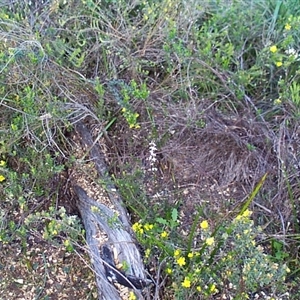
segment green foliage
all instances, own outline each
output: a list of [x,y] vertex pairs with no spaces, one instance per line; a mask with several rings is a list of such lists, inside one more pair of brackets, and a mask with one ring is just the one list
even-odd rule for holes
[[136,129],[140,128],[140,126],[137,121],[139,114],[133,111],[132,107],[130,103],[131,101],[138,100],[146,100],[149,94],[149,91],[148,91],[145,83],[143,83],[140,88],[136,82],[137,81],[132,80],[129,86],[125,84],[122,85],[121,93],[122,97],[119,102],[122,108],[121,112],[122,110],[123,115],[127,122],[130,128],[134,128]]
[[128,169],[132,166],[122,166],[126,169],[122,171],[122,176],[119,178],[115,178],[113,175],[114,182],[119,189],[121,194],[122,198],[126,204],[127,207],[131,210],[137,215],[141,214],[145,214],[147,210],[146,199],[146,195],[141,187],[142,183],[142,173],[140,169],[135,172],[131,172]]
[[275,261],[279,261],[280,262],[286,259],[289,255],[285,250],[284,244],[281,242],[277,240],[273,239],[271,242],[272,250],[272,255]]
[[156,222],[161,224],[165,226],[170,228],[172,231],[178,227],[178,210],[175,208],[174,207],[171,211],[169,218],[168,219],[168,215],[166,215],[166,219],[160,217],[156,218]]
[[[248,295],[271,285],[273,295],[282,292],[284,282],[289,269],[281,262],[285,257],[278,244],[272,244],[277,250],[275,258],[266,253],[265,248],[257,243],[256,239],[262,233],[262,229],[254,224],[250,218],[251,212],[246,210],[231,221],[224,221],[215,232],[211,231],[208,221],[204,220],[198,224],[198,233],[197,244],[191,249],[187,249],[184,245],[184,237],[178,246],[178,235],[175,240],[171,233],[177,226],[177,210],[173,209],[171,219],[157,218],[155,223],[133,223],[133,229],[136,233],[140,242],[145,246],[146,258],[158,250],[160,262],[165,262],[165,273],[172,278],[173,283],[172,287],[177,299],[192,299],[192,297],[205,297],[202,299],[209,299],[211,295],[226,291],[238,299],[247,299]],[[279,259],[278,254],[283,254]],[[273,259],[277,258],[276,263]]]
[[[67,215],[64,206],[57,210],[55,207],[50,207],[48,211],[37,212],[28,216],[25,221],[25,225],[27,230],[34,228],[36,224],[44,223],[44,228],[42,236],[46,240],[55,243],[62,241],[67,251],[73,252],[74,248],[74,244],[83,239],[84,235],[84,231],[82,227],[81,223],[78,217],[74,215]],[[58,240],[54,238],[59,238]]]
[[[270,157],[277,150],[278,170],[278,177],[284,177],[284,183],[278,183],[279,193],[286,190],[292,207],[294,227],[299,229],[296,223],[298,201],[292,190],[300,182],[293,180],[297,171],[286,165],[276,145],[287,143],[288,137],[296,135],[300,114],[299,51],[300,24],[298,0],[209,1],[157,0],[145,1],[107,0],[53,1],[44,5],[36,1],[19,1],[8,6],[2,5],[0,15],[0,95],[1,99],[0,122],[1,126],[0,137],[0,241],[7,243],[17,235],[24,245],[28,229],[43,224],[43,239],[54,241],[64,236],[64,245],[68,251],[73,251],[73,242],[81,237],[82,231],[78,219],[67,215],[62,208],[58,210],[53,208],[53,192],[57,196],[57,179],[66,167],[62,162],[68,159],[70,145],[66,135],[77,121],[88,116],[100,123],[105,123],[108,132],[115,121],[121,127],[139,129],[150,141],[153,135],[164,145],[182,125],[197,131],[204,129],[209,122],[204,113],[212,107],[229,119],[247,111],[252,119],[264,121],[274,140],[273,148],[268,150]],[[130,164],[118,167],[127,169],[116,181],[125,202],[141,221],[135,223],[134,228],[149,260],[156,255],[165,266],[165,273],[172,278],[174,286],[168,286],[178,299],[208,298],[223,290],[228,290],[231,297],[242,298],[261,287],[274,286],[274,293],[279,292],[288,268],[284,264],[291,258],[295,272],[300,268],[297,259],[287,255],[285,245],[272,238],[270,249],[272,257],[268,254],[265,245],[256,243],[263,231],[246,214],[254,197],[259,195],[259,189],[265,177],[248,197],[239,214],[234,220],[227,219],[217,228],[206,227],[200,210],[190,229],[182,237],[178,207],[169,207],[164,203],[155,204],[149,213],[148,196],[143,187],[144,175],[142,170],[135,171]],[[41,198],[51,202],[50,208],[41,212],[34,211],[21,226],[13,220],[13,212],[23,215],[35,208]],[[252,139],[246,141],[246,148],[253,153],[262,150]],[[167,124],[155,124],[160,115],[170,116],[172,121]],[[106,100],[112,96],[113,105]],[[298,248],[297,240],[291,248]],[[150,99],[150,90],[154,97]]]

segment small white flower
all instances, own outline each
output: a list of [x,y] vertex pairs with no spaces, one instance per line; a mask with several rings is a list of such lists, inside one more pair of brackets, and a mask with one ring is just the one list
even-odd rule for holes
[[289,49],[285,50],[285,53],[289,55],[296,55],[297,53],[295,49],[293,48],[287,48]]
[[287,48],[289,49],[285,50],[285,53],[291,57],[293,56],[294,59],[297,60],[299,59],[298,51],[297,51],[293,48]]
[[157,149],[156,145],[154,141],[151,141],[149,144],[149,154],[150,154],[148,158],[147,159],[150,163],[150,170],[153,171],[157,171],[157,169],[155,165],[156,161],[157,163],[156,153]]

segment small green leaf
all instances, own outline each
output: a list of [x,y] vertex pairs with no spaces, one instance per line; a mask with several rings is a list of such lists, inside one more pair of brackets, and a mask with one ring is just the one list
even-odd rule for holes
[[166,225],[167,225],[168,222],[166,222],[168,221],[160,217],[159,217],[155,219],[157,220],[156,221],[161,224]]
[[172,221],[175,222],[177,221],[178,217],[178,210],[175,208],[173,208],[171,216],[172,217]]

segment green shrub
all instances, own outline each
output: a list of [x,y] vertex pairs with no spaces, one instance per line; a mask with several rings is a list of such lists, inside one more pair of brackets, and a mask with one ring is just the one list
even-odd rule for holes
[[172,284],[169,288],[173,289],[176,299],[203,299],[208,299],[213,295],[219,293],[239,299],[248,299],[248,295],[270,287],[269,294],[275,296],[281,292],[289,269],[282,261],[274,262],[274,258],[266,252],[266,247],[257,242],[263,230],[250,219],[251,211],[246,210],[231,221],[225,221],[212,231],[207,220],[197,223],[199,230],[197,230],[198,235],[193,237],[195,242],[191,248],[184,246],[185,238],[178,243],[178,237],[174,239],[174,229],[178,226],[177,217],[177,210],[174,209],[170,219],[157,218],[155,223],[133,223],[133,229],[136,233],[140,242],[145,248],[146,259],[152,255],[158,255],[160,262],[164,267],[165,274],[170,277]]

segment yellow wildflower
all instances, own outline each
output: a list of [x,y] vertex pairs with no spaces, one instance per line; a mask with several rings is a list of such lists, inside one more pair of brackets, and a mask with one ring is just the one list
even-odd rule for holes
[[3,182],[6,178],[2,175],[0,175],[0,182]]
[[280,105],[282,102],[283,101],[279,98],[278,98],[274,100],[274,104],[276,105]]
[[63,243],[65,247],[66,246],[67,247],[71,245],[70,240],[66,239]]
[[251,216],[252,213],[253,212],[247,209],[242,213],[243,218],[244,217],[248,217]]
[[286,23],[285,26],[285,30],[289,30],[287,31],[291,30],[291,25],[288,23]]
[[185,277],[184,281],[182,282],[182,286],[186,288],[189,288],[191,286],[191,282],[188,277]]
[[276,62],[276,66],[278,67],[282,66],[283,63],[281,61],[277,61],[279,62]]
[[278,46],[274,45],[270,47],[270,51],[273,53],[277,52],[277,47]]
[[147,231],[152,230],[154,226],[155,225],[147,223],[144,225],[144,229]]
[[216,293],[217,291],[215,284],[212,284],[209,289],[210,293]]
[[235,219],[236,220],[241,220],[242,219],[242,215],[238,215]]
[[123,107],[121,111],[124,113],[127,111],[125,107]]
[[168,237],[168,233],[165,231],[164,230],[161,234],[161,237],[164,238]]
[[180,255],[181,251],[178,249],[177,248],[174,252],[174,257],[178,257]]
[[185,259],[184,257],[179,257],[177,260],[177,264],[180,266],[184,266],[186,264]]
[[143,234],[144,231],[143,228],[142,224],[141,224],[137,222],[138,223],[134,223],[132,226],[133,231],[138,233]]
[[145,258],[149,258],[151,252],[151,248],[150,250],[149,248],[145,250]]
[[191,252],[189,254],[188,252],[188,257],[191,258],[195,255],[193,254],[195,253]]
[[214,237],[209,237],[211,238],[207,238],[206,241],[205,241],[208,246],[210,246],[214,244]]
[[3,160],[1,160],[0,163],[0,167],[2,167],[6,165],[6,162]]
[[166,271],[167,274],[172,274],[172,269],[171,268],[167,268]]
[[208,229],[209,225],[207,220],[205,220],[201,222],[200,225],[201,229]]
[[247,209],[242,213],[238,213],[240,214],[234,219],[237,220],[243,220],[250,217],[252,213],[253,212]]
[[198,292],[201,292],[202,290],[201,286],[197,286],[196,288]]
[[137,298],[133,291],[130,291],[128,300],[136,300]]
[[132,226],[133,231],[136,232],[140,226],[140,223],[134,223]]

